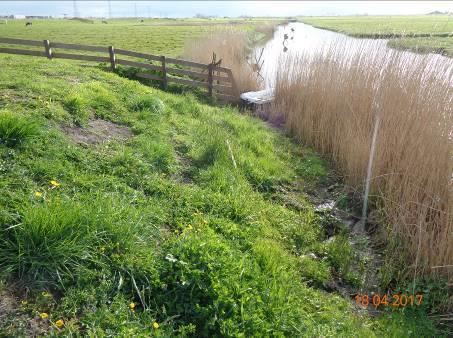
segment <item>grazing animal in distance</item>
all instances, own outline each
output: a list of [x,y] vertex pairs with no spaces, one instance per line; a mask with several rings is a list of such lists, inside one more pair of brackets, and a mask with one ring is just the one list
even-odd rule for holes
[[291,28],[291,31],[294,32],[296,30],[293,28]]
[[143,23],[145,21],[142,19],[143,20],[139,21]]
[[288,38],[288,34],[285,33],[284,36],[284,40],[287,40]]
[[32,22],[26,22],[25,26],[32,26]]
[[102,21],[103,24],[107,24],[109,22],[105,21]]

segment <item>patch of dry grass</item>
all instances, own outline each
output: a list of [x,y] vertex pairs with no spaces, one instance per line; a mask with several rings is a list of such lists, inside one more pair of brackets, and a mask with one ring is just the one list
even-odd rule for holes
[[218,60],[222,59],[221,66],[231,68],[237,87],[239,93],[249,91],[257,90],[262,87],[262,82],[253,68],[247,61],[247,57],[250,52],[251,43],[249,33],[232,28],[211,32],[201,38],[191,39],[186,42],[184,50],[184,58],[203,63],[210,63],[214,52]]

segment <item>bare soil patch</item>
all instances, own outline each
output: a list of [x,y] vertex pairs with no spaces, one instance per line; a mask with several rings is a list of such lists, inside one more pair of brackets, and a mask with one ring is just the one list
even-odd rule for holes
[[13,327],[21,331],[21,333],[28,337],[36,337],[44,333],[48,328],[48,321],[39,320],[39,316],[33,317],[22,308],[16,296],[14,296],[11,290],[0,291],[0,336],[2,329],[12,329]]
[[92,145],[107,142],[113,140],[120,141],[125,140],[131,137],[132,133],[127,127],[118,125],[114,123],[100,119],[96,119],[88,122],[87,127],[79,127],[77,126],[73,127],[65,126],[61,128],[71,139],[77,143],[84,145]]
[[15,312],[17,306],[16,301],[13,296],[9,294],[5,291],[1,292],[0,293],[0,321],[10,314]]

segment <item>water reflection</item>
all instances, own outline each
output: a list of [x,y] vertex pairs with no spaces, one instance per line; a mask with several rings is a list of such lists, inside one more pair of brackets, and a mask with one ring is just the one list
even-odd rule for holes
[[[337,45],[347,46],[346,50],[348,54],[341,57],[337,62],[348,62],[355,53],[360,53],[374,58],[378,54],[376,50],[388,51],[387,43],[387,39],[361,39],[349,37],[345,35],[326,30],[316,28],[299,22],[278,27],[272,40],[265,44],[264,49],[261,47],[256,49],[252,55],[260,60],[260,74],[265,80],[265,87],[270,89],[274,85],[277,69],[286,59],[296,57],[303,54],[306,57],[316,57],[321,55]],[[453,64],[450,59],[437,54],[421,55],[406,51],[391,50],[393,51],[387,55],[403,54],[410,58],[429,57],[429,62],[434,65],[438,64],[439,60],[448,62]]]

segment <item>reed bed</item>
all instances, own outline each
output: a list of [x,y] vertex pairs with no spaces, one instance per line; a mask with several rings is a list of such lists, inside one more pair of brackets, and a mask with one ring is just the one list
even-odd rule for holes
[[[184,57],[188,59],[203,63],[210,63],[214,52],[216,54],[217,60],[221,60],[221,66],[231,68],[236,84],[239,93],[256,90],[262,87],[262,82],[257,74],[254,70],[253,65],[248,62],[248,55],[250,54],[253,41],[251,42],[250,33],[232,28],[222,30],[218,30],[208,33],[200,38],[187,40],[184,50]],[[269,28],[267,24],[261,28],[269,34]]]
[[359,191],[363,190],[369,158],[373,129],[379,119],[379,123],[372,174],[370,199],[374,215],[378,215],[385,243],[392,243],[389,258],[404,257],[407,267],[406,272],[423,274],[441,273],[447,276],[453,262],[453,71],[451,59],[428,55],[424,56],[387,49],[377,42],[364,41],[358,47],[345,41],[338,41],[320,51],[296,55],[281,60],[276,81],[276,98],[274,114],[283,114],[287,128],[295,135],[331,158],[344,175],[345,182]]

